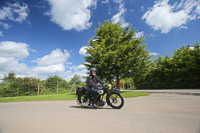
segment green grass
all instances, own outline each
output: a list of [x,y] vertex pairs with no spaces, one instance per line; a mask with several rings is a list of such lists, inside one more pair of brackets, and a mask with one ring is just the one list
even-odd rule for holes
[[[71,94],[68,93],[64,94],[57,94],[47,95],[31,96],[27,96],[11,97],[4,97],[0,98],[0,103],[5,102],[13,102],[28,101],[46,101],[61,100],[76,100],[76,96],[75,94]],[[121,93],[124,98],[136,97],[141,96],[145,96],[149,95],[149,93],[143,92],[124,92],[122,93]]]
[[125,98],[137,97],[142,96],[147,96],[150,94],[147,92],[121,92],[121,95]]

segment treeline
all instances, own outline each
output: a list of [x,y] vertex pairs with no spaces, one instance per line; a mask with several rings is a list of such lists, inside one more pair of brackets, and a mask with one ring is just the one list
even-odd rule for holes
[[149,69],[149,71],[143,80],[138,81],[135,85],[137,89],[183,89],[200,88],[200,46],[198,42],[194,42],[196,43],[192,46],[188,45],[189,46],[183,46],[179,49],[174,51],[173,56],[169,57],[166,53],[165,57],[160,57],[154,60],[152,65]]
[[15,77],[15,73],[10,73],[7,75],[5,75],[3,79],[5,81],[2,83],[0,83],[0,97],[5,97],[24,96],[37,95],[51,94],[60,93],[58,94],[66,93],[72,91],[74,92],[75,87],[74,84],[77,86],[82,86],[86,84],[83,82],[81,82],[81,77],[77,75],[74,75],[70,82],[68,82],[60,77],[58,76],[56,76],[50,77],[45,80],[39,80],[41,79],[27,77],[23,78],[17,78]]
[[[183,46],[179,49],[174,51],[173,55],[171,57],[166,54],[165,57],[159,57],[153,60],[150,60],[151,63],[148,63],[148,66],[145,66],[145,69],[140,69],[145,71],[136,71],[138,72],[130,71],[134,75],[127,77],[123,78],[119,81],[123,82],[122,88],[125,89],[189,89],[200,88],[200,46],[198,42],[193,45]],[[70,82],[68,82],[60,77],[56,76],[50,77],[45,80],[41,80],[36,78],[27,77],[23,78],[16,78],[15,73],[10,73],[4,76],[3,81],[5,82],[0,83],[0,97],[21,96],[36,95],[41,94],[39,95],[46,94],[65,93],[70,92],[73,88],[73,93],[77,86],[86,86],[86,82],[81,82],[81,77],[78,75],[74,75]],[[102,78],[106,83],[106,78]],[[113,80],[112,83],[116,83]]]

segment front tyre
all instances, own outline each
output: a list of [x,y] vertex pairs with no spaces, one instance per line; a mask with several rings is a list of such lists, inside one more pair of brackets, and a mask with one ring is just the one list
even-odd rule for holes
[[106,100],[106,101],[108,104],[109,105],[114,109],[118,109],[122,108],[124,104],[124,100],[120,93],[115,92],[111,92],[113,93],[107,95]]

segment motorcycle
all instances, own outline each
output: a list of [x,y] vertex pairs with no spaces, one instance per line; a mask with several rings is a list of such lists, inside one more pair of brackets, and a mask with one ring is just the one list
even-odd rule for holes
[[[99,84],[98,87],[98,91],[100,95],[99,96],[96,102],[96,105],[101,108],[105,106],[107,102],[107,105],[112,107],[114,109],[119,109],[123,107],[124,103],[124,99],[120,93],[120,91],[113,86],[109,84],[110,85],[104,84]],[[78,87],[76,91],[77,97],[77,103],[83,107],[90,107],[92,105],[93,97],[92,95],[88,95],[87,93],[88,91],[89,90],[84,87]],[[104,98],[104,95],[106,95],[106,98]]]

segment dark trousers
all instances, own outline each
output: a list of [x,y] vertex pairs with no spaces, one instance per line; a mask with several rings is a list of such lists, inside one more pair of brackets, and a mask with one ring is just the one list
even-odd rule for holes
[[92,95],[93,97],[93,103],[91,104],[95,104],[98,98],[99,94],[98,89],[92,88],[88,91],[88,94],[86,95]]

